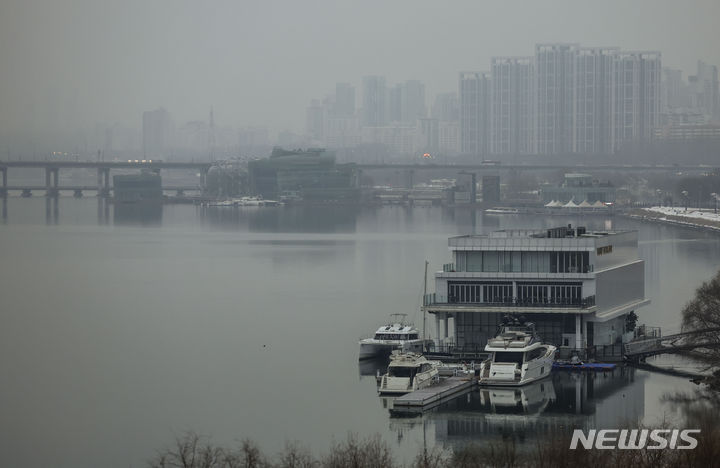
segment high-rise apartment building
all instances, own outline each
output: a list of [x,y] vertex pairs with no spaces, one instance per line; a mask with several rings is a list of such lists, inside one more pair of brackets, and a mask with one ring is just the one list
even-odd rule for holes
[[172,144],[173,125],[171,117],[168,111],[164,108],[160,108],[152,111],[147,111],[143,113],[143,130],[142,134],[143,144],[143,155],[147,158],[161,158],[167,156]]
[[324,137],[324,132],[326,117],[326,110],[319,100],[312,100],[311,105],[306,108],[306,134],[316,141],[321,141]]
[[661,54],[657,52],[622,52],[615,53],[614,65],[613,130],[614,149],[618,149],[624,144],[649,140],[652,136],[654,128],[660,124],[660,98]]
[[613,104],[614,77],[613,72],[614,56],[619,52],[619,48],[578,48],[574,57],[573,80],[573,152],[580,153],[610,154],[613,148],[612,141]]
[[334,111],[333,113],[335,117],[350,117],[355,115],[355,88],[351,85],[347,83],[336,83]]
[[381,76],[364,76],[362,82],[363,86],[362,101],[361,125],[364,126],[374,127],[387,125],[388,120],[388,107],[387,98],[388,90],[387,90],[385,78]]
[[401,111],[402,103],[402,84],[397,84],[387,89],[387,118],[388,122],[401,122],[402,109]]
[[458,94],[455,92],[450,92],[446,93],[440,93],[436,95],[431,111],[431,117],[440,120],[438,121],[455,122],[459,120],[459,111]]
[[534,64],[532,57],[496,57],[491,60],[492,92],[491,121],[491,154],[532,154],[535,150],[535,108],[534,104],[535,86]]
[[698,109],[711,120],[720,120],[720,103],[719,99],[720,95],[718,88],[718,70],[716,66],[707,64],[702,61],[698,61],[697,73],[694,78],[692,83],[693,87],[694,106]]
[[479,156],[488,154],[490,149],[490,109],[491,83],[490,74],[485,72],[461,72],[459,76],[460,131],[460,149],[461,153]]
[[578,46],[574,44],[537,44],[535,48],[535,54],[537,106],[537,152],[541,154],[559,154],[570,153],[572,149],[573,81],[573,70],[574,60]]
[[416,123],[418,119],[422,119],[427,117],[426,113],[425,98],[425,85],[421,81],[415,80],[409,80],[402,84],[400,113],[401,121],[408,123]]

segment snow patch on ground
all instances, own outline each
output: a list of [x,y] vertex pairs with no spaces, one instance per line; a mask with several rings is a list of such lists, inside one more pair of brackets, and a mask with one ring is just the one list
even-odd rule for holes
[[687,211],[682,207],[663,207],[657,206],[655,207],[645,208],[645,210],[661,214],[687,218],[693,219],[691,218],[720,222],[720,213],[715,213],[714,210],[703,210],[688,208]]

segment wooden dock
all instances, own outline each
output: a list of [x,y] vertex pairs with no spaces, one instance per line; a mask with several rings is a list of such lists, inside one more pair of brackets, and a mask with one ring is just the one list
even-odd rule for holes
[[406,394],[397,398],[393,402],[393,412],[404,413],[420,413],[430,409],[440,404],[455,398],[470,391],[477,383],[477,379],[473,377],[468,376],[466,377],[448,377],[447,379],[441,380],[438,384]]

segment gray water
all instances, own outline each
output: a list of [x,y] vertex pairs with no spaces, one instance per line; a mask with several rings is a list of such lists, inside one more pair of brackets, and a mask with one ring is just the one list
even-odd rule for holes
[[636,370],[618,370],[601,378],[558,375],[549,381],[556,398],[541,398],[511,418],[496,407],[483,406],[479,391],[420,418],[398,419],[388,413],[392,403],[377,397],[374,377],[378,364],[357,365],[358,338],[371,333],[394,312],[406,313],[420,325],[419,307],[425,259],[435,271],[448,261],[447,236],[507,228],[546,227],[570,223],[598,228],[639,229],[640,255],[646,262],[646,293],[653,303],[639,311],[640,323],[662,327],[665,334],[679,329],[681,308],[699,285],[714,274],[720,263],[720,241],[711,234],[614,218],[551,218],[520,216],[485,216],[433,207],[403,208],[293,207],[236,209],[170,205],[151,211],[116,213],[93,198],[60,198],[57,207],[40,198],[7,200],[0,227],[0,466],[141,466],[185,431],[194,430],[225,446],[249,436],[271,455],[282,449],[286,441],[297,441],[319,454],[351,432],[364,436],[377,433],[387,440],[399,459],[409,460],[424,444],[447,446],[496,436],[513,424],[521,424],[521,440],[533,439],[540,431],[527,415],[540,414],[554,425],[567,419],[581,425],[611,425],[627,418],[658,419],[677,411],[662,398],[668,392],[693,388],[685,379]]

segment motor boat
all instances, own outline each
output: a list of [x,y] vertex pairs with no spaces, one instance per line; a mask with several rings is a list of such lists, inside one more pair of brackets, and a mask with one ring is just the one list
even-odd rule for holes
[[551,372],[557,347],[542,342],[535,330],[534,324],[529,322],[523,323],[516,319],[507,319],[500,325],[497,336],[489,339],[485,349],[491,356],[480,365],[479,385],[520,386],[547,377]]
[[387,369],[387,373],[382,376],[378,390],[380,394],[403,394],[427,387],[439,380],[439,373],[437,369],[439,362],[435,361],[430,361],[420,354],[407,352],[393,351],[390,357],[391,359]]
[[271,200],[260,197],[250,197],[246,196],[235,200],[237,206],[278,206],[282,205],[282,202],[275,200]]
[[368,359],[388,355],[394,350],[422,353],[425,346],[433,341],[419,338],[419,331],[413,326],[404,322],[404,318],[407,314],[392,314],[390,323],[379,328],[375,333],[373,337],[361,339],[359,342],[360,346],[359,359]]

